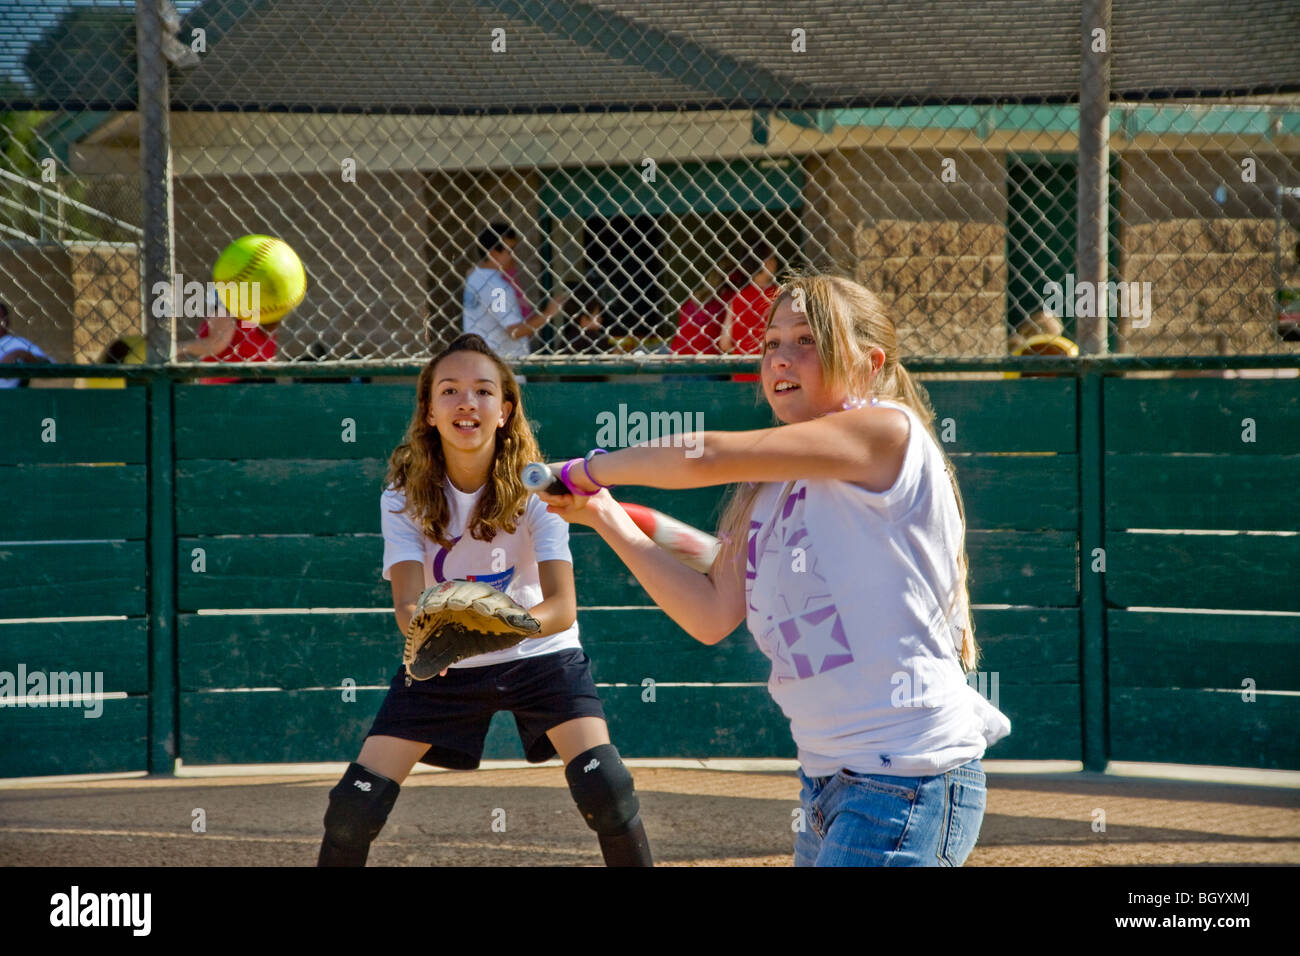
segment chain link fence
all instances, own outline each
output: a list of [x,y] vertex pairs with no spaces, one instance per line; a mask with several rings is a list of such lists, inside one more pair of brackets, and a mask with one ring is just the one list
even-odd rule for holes
[[[9,307],[9,328],[61,364],[120,360],[147,337],[155,361],[193,361],[186,344],[213,337],[217,321],[205,289],[220,251],[245,233],[278,236],[299,253],[309,281],[304,301],[273,329],[274,357],[287,362],[418,362],[465,328],[517,329],[502,351],[542,362],[749,352],[771,271],[832,268],[859,278],[893,306],[906,359],[988,358],[1061,348],[1144,356],[1300,354],[1300,57],[1300,7],[1289,0],[1075,0],[810,0],[798,3],[743,0],[217,0],[176,4],[0,0],[0,297]],[[160,315],[160,280],[174,283]],[[510,230],[479,245],[493,223]]]

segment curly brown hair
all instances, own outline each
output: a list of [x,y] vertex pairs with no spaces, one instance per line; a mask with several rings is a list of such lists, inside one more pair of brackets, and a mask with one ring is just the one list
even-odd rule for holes
[[436,368],[443,359],[456,352],[469,351],[487,356],[497,368],[503,401],[514,405],[505,425],[497,429],[491,473],[485,489],[465,528],[474,539],[491,542],[498,531],[514,533],[529,494],[521,482],[521,471],[528,463],[541,460],[541,454],[524,412],[521,391],[511,368],[476,334],[466,334],[458,337],[423,368],[418,379],[416,407],[403,439],[390,456],[386,479],[387,486],[405,494],[405,510],[430,538],[449,550],[453,542],[447,531],[450,515],[443,484],[447,471],[441,438],[436,428],[428,424]]

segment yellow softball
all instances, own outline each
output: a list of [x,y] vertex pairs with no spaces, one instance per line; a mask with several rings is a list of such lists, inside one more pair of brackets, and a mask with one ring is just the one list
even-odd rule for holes
[[290,246],[278,238],[262,235],[247,235],[233,241],[220,255],[213,268],[213,278],[218,293],[231,315],[265,325],[277,322],[302,302],[306,291],[306,276],[301,260]]

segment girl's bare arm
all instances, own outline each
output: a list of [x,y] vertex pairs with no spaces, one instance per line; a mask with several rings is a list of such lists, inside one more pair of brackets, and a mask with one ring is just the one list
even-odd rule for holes
[[[693,442],[683,442],[683,448],[636,446],[594,457],[587,466],[593,478],[606,485],[634,484],[662,488],[689,488],[743,482],[769,482],[802,479],[829,479],[854,482],[872,491],[887,491],[897,481],[905,455],[910,427],[907,417],[897,409],[868,407],[795,424],[744,432],[704,432],[693,435]],[[572,471],[574,483],[592,491],[582,468]],[[685,449],[699,453],[690,458]]]
[[529,613],[542,625],[540,631],[533,638],[541,638],[567,630],[576,621],[576,593],[572,564],[566,561],[552,560],[538,562],[539,577],[544,599],[541,603],[529,609]]
[[632,521],[608,492],[603,492],[578,505],[570,495],[555,496],[542,493],[538,496],[550,506],[548,510],[568,520],[585,524],[595,529],[634,575],[653,601],[692,637],[704,644],[716,644],[729,634],[745,619],[745,603],[743,585],[744,549],[737,548],[733,559],[724,569],[718,561],[708,576],[687,567],[650,540]]
[[424,589],[424,567],[422,561],[400,561],[390,567],[390,575],[394,610],[399,631],[404,637],[415,610],[415,606]]

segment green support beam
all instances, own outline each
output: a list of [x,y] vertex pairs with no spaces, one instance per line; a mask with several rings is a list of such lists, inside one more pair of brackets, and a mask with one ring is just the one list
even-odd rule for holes
[[1079,390],[1079,423],[1080,537],[1079,541],[1080,607],[1080,677],[1083,690],[1082,700],[1083,758],[1085,771],[1104,772],[1108,759],[1105,577],[1095,553],[1104,547],[1103,431],[1102,374],[1100,368],[1085,362]]
[[157,376],[148,382],[149,475],[148,598],[149,628],[149,737],[148,768],[151,773],[172,773],[178,756],[176,731],[178,716],[176,635],[176,603],[173,424],[173,383],[169,377]]

